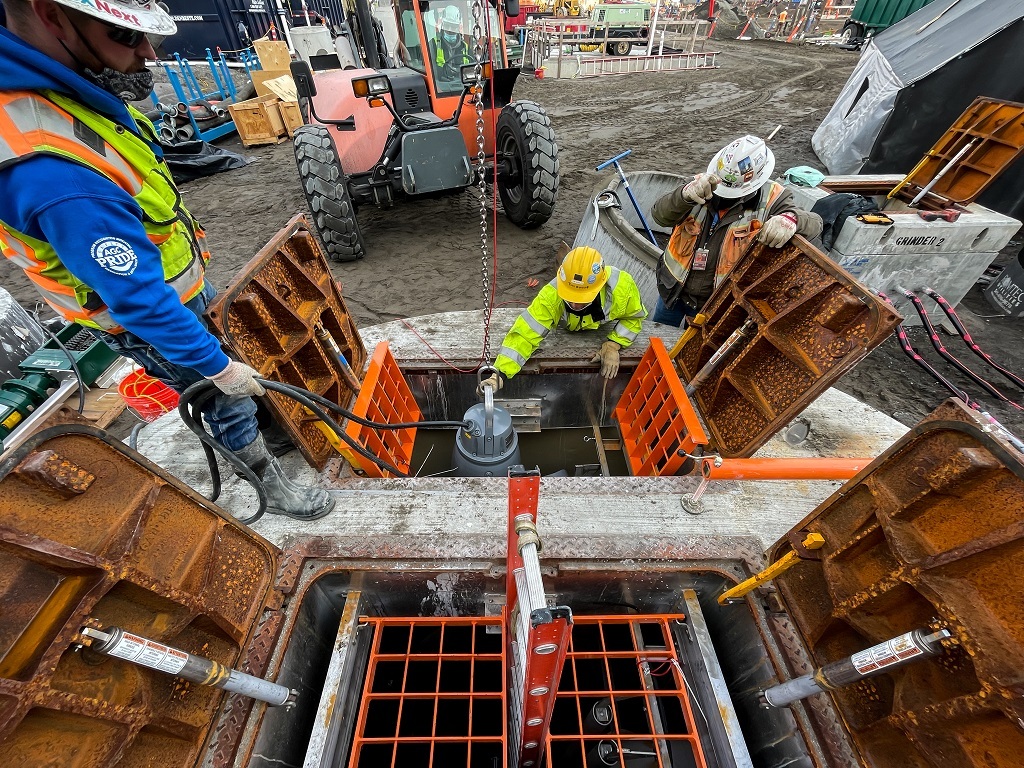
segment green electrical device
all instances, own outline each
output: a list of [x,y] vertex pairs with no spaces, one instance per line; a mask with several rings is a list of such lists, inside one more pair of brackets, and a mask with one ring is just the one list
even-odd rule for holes
[[[58,386],[61,380],[73,375],[74,366],[68,356],[55,340],[51,339],[17,366],[25,375],[18,379],[9,380],[0,386],[0,440],[7,438],[16,427],[47,399],[49,390]],[[90,387],[97,379],[114,361],[118,355],[89,331],[77,324],[69,324],[54,335],[74,359],[81,377],[81,386]]]

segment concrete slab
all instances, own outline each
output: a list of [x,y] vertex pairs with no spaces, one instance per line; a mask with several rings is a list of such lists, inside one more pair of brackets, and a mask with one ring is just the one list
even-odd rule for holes
[[[545,534],[561,541],[616,539],[616,551],[645,552],[643,541],[694,540],[704,537],[753,537],[766,549],[842,485],[833,481],[770,482],[713,481],[704,497],[707,513],[692,517],[681,509],[680,497],[696,488],[697,478],[617,478],[543,478],[538,511]],[[507,504],[506,479],[458,478],[419,478],[382,480],[338,476],[333,466],[322,478],[294,451],[281,461],[296,481],[330,486],[338,501],[334,513],[307,524],[269,514],[252,525],[253,529],[280,547],[309,536],[370,542],[384,548],[388,542],[416,542],[417,551],[469,558],[489,558],[503,555]],[[777,435],[757,456],[802,457],[818,456],[849,457],[877,456],[907,431],[900,423],[836,390],[829,390],[803,412],[812,428],[807,443],[793,448]],[[202,494],[210,489],[203,451],[174,411],[147,426],[138,437],[141,453]],[[408,321],[436,350],[457,365],[471,367],[478,355],[483,334],[478,311],[418,317]],[[363,329],[363,340],[371,350],[378,341],[388,339],[402,365],[443,365],[409,328],[398,321]],[[586,358],[599,343],[601,335],[554,333],[531,364],[542,367]],[[229,475],[219,503],[227,510],[249,515],[257,497],[245,482]],[[500,309],[493,320],[492,351],[500,345],[500,337],[518,312]],[[679,330],[648,324],[644,336],[668,330],[666,341],[670,346]],[[638,357],[647,344],[640,342],[625,354]]]

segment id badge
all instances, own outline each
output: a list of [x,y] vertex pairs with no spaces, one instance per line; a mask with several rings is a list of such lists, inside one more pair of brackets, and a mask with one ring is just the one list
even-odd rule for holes
[[694,250],[694,257],[692,267],[693,270],[702,271],[706,269],[708,263],[709,251],[707,248],[699,248]]

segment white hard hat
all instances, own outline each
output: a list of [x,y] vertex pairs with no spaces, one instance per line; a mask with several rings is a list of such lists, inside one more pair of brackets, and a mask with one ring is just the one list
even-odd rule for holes
[[165,37],[174,34],[178,28],[169,14],[156,0],[54,0],[60,4],[113,25]]
[[441,14],[440,28],[445,31],[460,32],[462,28],[462,21],[460,9],[454,5],[449,5],[444,8]]
[[715,194],[726,199],[741,198],[757,190],[770,179],[775,163],[774,155],[766,146],[763,140],[755,136],[747,135],[732,142],[717,153],[708,166],[707,173],[716,175],[721,182],[715,189]]

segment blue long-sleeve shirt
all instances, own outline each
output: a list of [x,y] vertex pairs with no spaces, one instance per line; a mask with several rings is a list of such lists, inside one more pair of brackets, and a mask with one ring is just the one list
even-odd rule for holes
[[[131,196],[108,178],[78,163],[49,155],[37,155],[0,169],[0,222],[52,245],[65,268],[96,291],[107,306],[113,320],[146,341],[171,362],[195,369],[206,377],[224,370],[229,361],[219,344],[165,282],[158,248],[149,241],[144,228],[142,210]],[[139,135],[138,128],[123,103],[117,98],[0,28],[0,91],[49,89],[68,95]],[[94,244],[111,237],[124,241],[137,257],[137,267],[129,274],[109,269],[103,260],[93,259]],[[158,145],[151,143],[155,155],[163,155]]]

